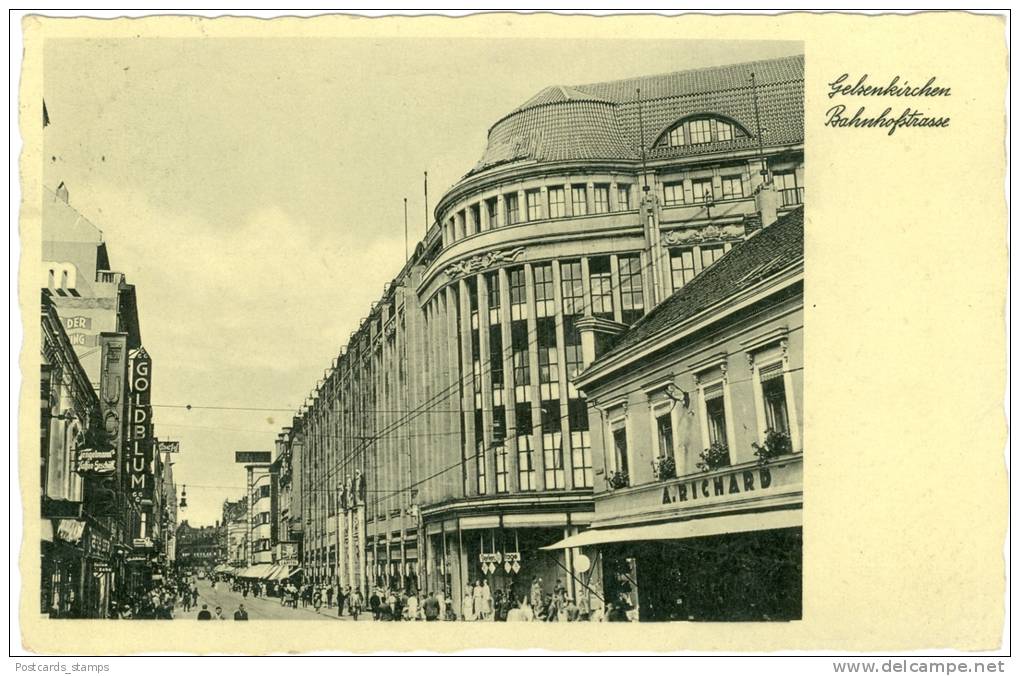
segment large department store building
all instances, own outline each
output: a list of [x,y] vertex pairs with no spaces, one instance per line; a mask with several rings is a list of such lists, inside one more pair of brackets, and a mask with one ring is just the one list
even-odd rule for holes
[[594,516],[593,491],[604,490],[609,477],[593,460],[588,405],[571,380],[619,334],[761,226],[803,204],[803,60],[800,56],[586,85],[548,87],[492,124],[482,158],[436,204],[434,225],[324,374],[283,439],[299,462],[300,512],[303,517],[302,567],[311,580],[365,587],[374,585],[444,591],[458,602],[465,584],[485,578],[493,590],[512,588],[519,598],[539,577],[548,592],[559,578],[572,590],[573,551],[540,549],[589,528]]

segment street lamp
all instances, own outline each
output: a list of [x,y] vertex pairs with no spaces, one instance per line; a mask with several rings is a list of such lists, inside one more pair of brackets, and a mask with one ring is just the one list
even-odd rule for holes
[[181,496],[178,507],[182,510],[187,509],[187,503],[186,484],[182,488]]

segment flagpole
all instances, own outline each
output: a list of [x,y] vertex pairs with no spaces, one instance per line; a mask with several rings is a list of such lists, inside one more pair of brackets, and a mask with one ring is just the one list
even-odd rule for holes
[[424,173],[424,180],[425,220],[425,231],[427,235],[430,223],[428,204],[428,173],[426,170]]
[[403,199],[404,215],[404,228],[405,250],[405,263],[409,258],[408,233],[407,203],[407,199],[405,196]]

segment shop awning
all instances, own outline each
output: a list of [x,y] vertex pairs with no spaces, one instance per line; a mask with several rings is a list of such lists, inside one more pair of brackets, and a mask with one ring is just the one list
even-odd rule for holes
[[261,579],[265,577],[265,576],[273,566],[272,564],[264,563],[254,565],[238,573],[237,577]]
[[725,534],[798,527],[802,526],[802,511],[798,510],[779,510],[757,513],[727,515],[698,519],[640,526],[600,529],[592,529],[566,538],[554,544],[540,548],[544,550],[555,550],[619,542],[684,539]]

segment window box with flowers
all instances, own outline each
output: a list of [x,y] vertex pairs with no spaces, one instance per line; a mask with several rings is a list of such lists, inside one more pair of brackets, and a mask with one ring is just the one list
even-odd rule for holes
[[607,480],[610,487],[615,490],[628,487],[630,483],[629,474],[624,471],[616,471],[609,476]]
[[696,463],[697,468],[703,472],[707,472],[726,467],[730,465],[730,459],[728,447],[726,444],[719,442],[714,442],[711,446],[700,453],[701,462]]
[[777,431],[770,428],[765,431],[764,440],[763,444],[752,443],[754,454],[758,459],[759,464],[765,465],[771,460],[784,455],[792,453],[792,444],[791,437],[788,432]]
[[676,464],[674,458],[670,455],[662,455],[652,462],[653,468],[653,473],[659,481],[664,481],[676,478]]

